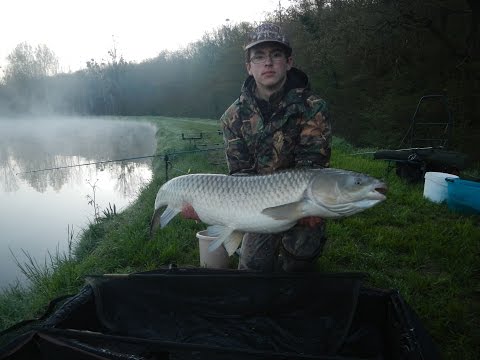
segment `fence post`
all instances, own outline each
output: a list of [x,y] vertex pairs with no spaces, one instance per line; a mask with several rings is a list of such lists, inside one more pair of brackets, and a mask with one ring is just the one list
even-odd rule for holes
[[165,164],[165,171],[166,181],[168,181],[168,170],[169,158],[168,154],[165,154],[164,158]]

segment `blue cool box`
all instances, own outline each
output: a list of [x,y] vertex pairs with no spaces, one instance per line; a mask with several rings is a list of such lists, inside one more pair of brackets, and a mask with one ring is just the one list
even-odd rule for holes
[[447,202],[449,209],[466,214],[473,214],[480,213],[480,182],[476,182],[457,178],[446,178],[448,185],[448,193]]

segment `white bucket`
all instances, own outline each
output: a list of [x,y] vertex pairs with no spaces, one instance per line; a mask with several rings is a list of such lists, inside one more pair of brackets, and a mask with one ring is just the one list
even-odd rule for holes
[[424,191],[423,196],[433,202],[440,203],[446,201],[448,197],[448,183],[444,180],[447,178],[458,178],[458,176],[446,173],[438,172],[426,172],[425,175]]
[[229,262],[229,257],[224,247],[222,246],[218,247],[215,251],[209,252],[208,248],[211,242],[217,238],[213,237],[207,235],[207,230],[204,230],[197,233],[196,236],[198,238],[199,242],[200,266],[208,268],[228,268]]

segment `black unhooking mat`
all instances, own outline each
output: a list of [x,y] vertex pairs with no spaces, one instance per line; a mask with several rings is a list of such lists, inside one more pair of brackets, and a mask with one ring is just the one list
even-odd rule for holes
[[186,269],[173,269],[127,275],[89,276],[85,287],[75,296],[69,299],[49,315],[25,327],[17,326],[4,333],[2,337],[15,335],[0,351],[0,359],[326,359],[334,360],[373,359],[440,359],[434,345],[415,314],[397,292],[363,287],[361,283],[365,275],[348,273],[336,274],[309,273],[265,274],[230,270]]

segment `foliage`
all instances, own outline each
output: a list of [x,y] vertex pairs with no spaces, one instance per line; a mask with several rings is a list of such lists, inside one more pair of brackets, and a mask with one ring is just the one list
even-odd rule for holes
[[7,56],[8,63],[5,70],[4,79],[5,84],[2,92],[0,89],[0,104],[2,104],[4,109],[9,109],[13,112],[22,113],[35,107],[44,111],[52,111],[49,101],[48,76],[53,76],[57,74],[59,66],[58,60],[55,54],[45,45],[38,45],[35,49],[27,43],[24,42],[17,45],[15,49]]
[[8,83],[32,80],[48,76],[52,76],[57,74],[59,67],[58,57],[45,45],[39,45],[34,49],[29,43],[24,42],[17,45],[16,47],[7,57],[8,64],[5,71],[5,81]]
[[[281,23],[287,29],[293,45],[296,65],[308,73],[313,89],[329,101],[335,124],[335,132],[357,146],[397,147],[408,128],[410,119],[420,96],[435,93],[447,94],[455,122],[453,147],[479,161],[476,140],[480,135],[480,124],[474,121],[479,115],[480,38],[479,34],[480,8],[474,0],[387,1],[383,0],[293,0],[287,8],[278,8],[266,16],[268,20]],[[7,105],[1,107],[12,112],[48,110],[63,113],[103,115],[157,115],[218,118],[237,96],[246,74],[244,67],[243,40],[254,24],[241,23],[225,25],[211,31],[185,49],[173,52],[161,51],[158,56],[138,64],[129,63],[117,54],[115,41],[106,61],[88,60],[85,69],[72,74],[62,74],[48,78],[48,90],[41,96],[32,96],[16,90],[12,85],[0,86],[0,102]],[[19,49],[27,49],[26,53],[32,53],[24,43]],[[23,63],[16,59],[12,64]],[[33,88],[25,85],[22,89]]]
[[112,49],[108,51],[108,58],[107,62],[103,61],[99,63],[93,58],[86,63],[87,69],[85,73],[87,79],[89,99],[89,107],[88,112],[99,115],[118,114],[123,114],[124,93],[125,83],[123,84],[125,72],[128,67],[128,64],[123,57],[118,55],[115,40],[114,40]]
[[[476,81],[471,81],[479,70],[480,51],[478,31],[478,9],[470,3],[438,0],[425,2],[406,0],[390,1],[317,1],[299,0],[288,11],[295,44],[305,50],[296,57],[311,76],[315,87],[321,89],[332,105],[337,133],[358,145],[397,146],[408,127],[410,118],[421,95],[436,93],[446,93],[453,111],[457,130],[454,140],[455,147],[473,154],[471,136],[478,136],[480,129],[470,121],[478,115],[478,110],[471,106],[471,102],[478,92]],[[464,128],[469,128],[471,135],[464,133]]]

